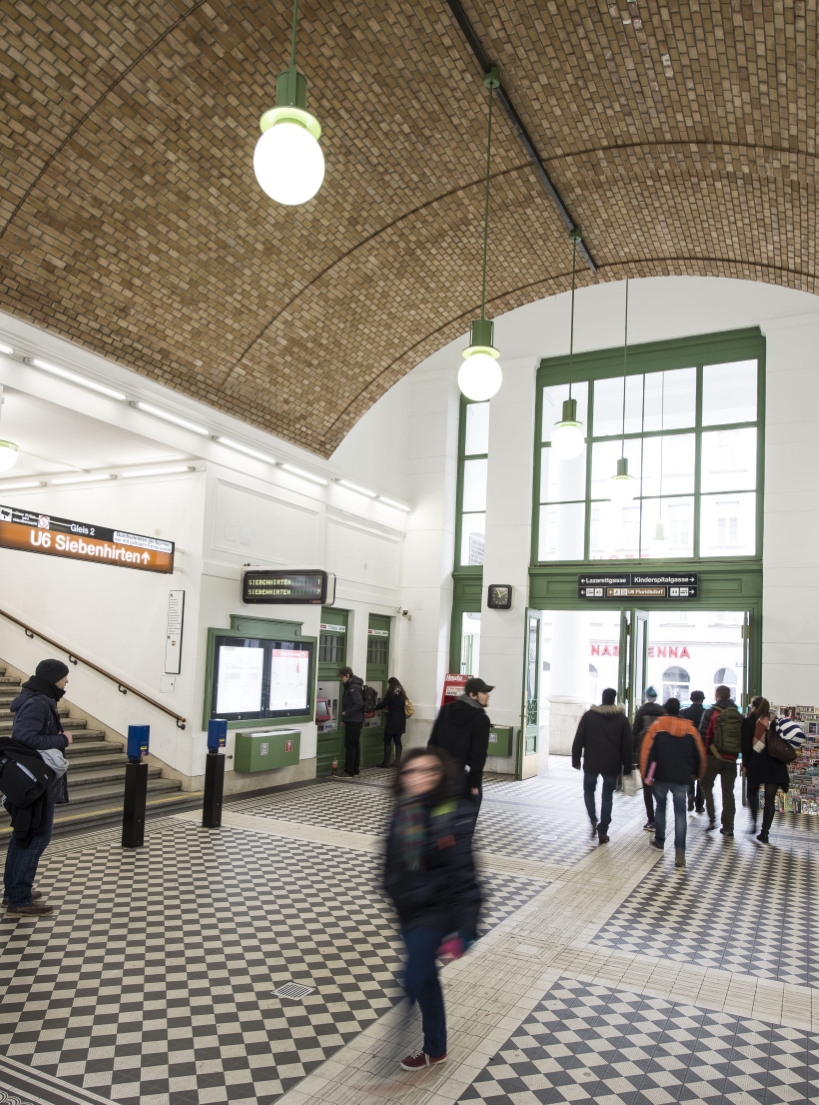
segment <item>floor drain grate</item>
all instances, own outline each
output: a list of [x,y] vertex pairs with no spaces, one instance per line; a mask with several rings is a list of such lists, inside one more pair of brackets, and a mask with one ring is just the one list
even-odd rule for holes
[[275,996],[298,1000],[304,997],[309,993],[315,988],[294,982],[289,982],[274,990]]

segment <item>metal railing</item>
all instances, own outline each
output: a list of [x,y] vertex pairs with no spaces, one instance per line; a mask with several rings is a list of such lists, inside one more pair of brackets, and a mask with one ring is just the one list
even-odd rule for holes
[[106,671],[93,662],[80,656],[41,632],[32,628],[22,621],[0,608],[0,615],[24,629],[27,636],[31,638],[37,637],[57,649],[65,653],[72,664],[76,665],[80,663],[92,669],[117,685],[118,690],[123,694],[131,693],[166,714],[175,719],[177,727],[184,730],[186,725],[186,718],[176,713],[164,705]]

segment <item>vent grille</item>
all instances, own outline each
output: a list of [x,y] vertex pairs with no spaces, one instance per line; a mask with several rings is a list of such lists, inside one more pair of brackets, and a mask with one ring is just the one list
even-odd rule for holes
[[295,1000],[300,1000],[313,991],[313,987],[308,986],[294,982],[289,982],[274,990],[274,994],[281,998],[287,998]]

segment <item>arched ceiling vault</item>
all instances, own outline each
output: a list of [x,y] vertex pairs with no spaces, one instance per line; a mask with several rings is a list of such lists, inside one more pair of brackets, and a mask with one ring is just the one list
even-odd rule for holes
[[[0,306],[192,397],[327,457],[381,394],[423,358],[464,331],[479,305],[483,166],[487,100],[473,56],[445,0],[302,0],[298,60],[309,81],[309,105],[323,124],[327,176],[318,197],[300,209],[279,208],[258,189],[251,168],[259,114],[274,103],[275,77],[287,64],[290,2],[68,0],[2,1],[0,74],[4,103],[0,126],[4,171],[0,185]],[[787,0],[777,5],[729,0],[686,4],[463,0],[464,10],[487,54],[500,65],[505,87],[599,268],[596,276],[580,265],[578,283],[665,274],[725,275],[816,292],[817,0]],[[499,314],[569,287],[572,262],[566,229],[504,116],[498,111],[493,154],[489,281],[490,314]]]

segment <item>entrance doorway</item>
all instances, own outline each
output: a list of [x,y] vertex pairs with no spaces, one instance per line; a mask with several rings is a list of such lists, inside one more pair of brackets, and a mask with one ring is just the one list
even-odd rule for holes
[[713,611],[690,607],[682,610],[615,609],[602,607],[577,610],[542,610],[538,697],[542,732],[551,753],[568,756],[580,716],[592,703],[599,703],[604,688],[615,687],[630,719],[645,699],[646,687],[654,687],[660,704],[672,696],[689,706],[691,691],[702,690],[707,704],[713,701],[716,686],[726,684],[740,706],[747,702],[749,613],[745,611]]

